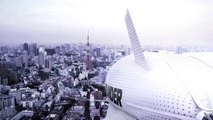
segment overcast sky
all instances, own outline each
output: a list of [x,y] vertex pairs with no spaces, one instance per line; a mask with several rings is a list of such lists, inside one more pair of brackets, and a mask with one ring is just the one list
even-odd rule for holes
[[25,42],[32,43],[30,42],[43,43],[66,43],[81,42],[85,43],[86,41],[87,31],[89,30],[91,43],[101,43],[130,44],[124,20],[127,7],[129,10],[137,31],[141,44],[146,45],[161,45],[165,46],[176,45],[213,45],[213,4],[212,0],[0,0],[0,44],[16,44]]

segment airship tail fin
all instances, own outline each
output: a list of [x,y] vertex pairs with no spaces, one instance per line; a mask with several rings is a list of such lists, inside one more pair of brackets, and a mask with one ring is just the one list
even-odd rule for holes
[[125,20],[127,29],[128,31],[129,36],[132,48],[135,58],[136,63],[140,65],[147,70],[149,70],[149,67],[145,58],[142,47],[141,47],[137,34],[133,23],[129,12],[127,8],[127,10]]

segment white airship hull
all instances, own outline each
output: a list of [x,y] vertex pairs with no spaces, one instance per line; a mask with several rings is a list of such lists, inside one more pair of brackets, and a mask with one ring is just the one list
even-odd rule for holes
[[130,39],[131,44],[134,55],[127,56],[114,64],[108,73],[106,80],[106,88],[110,103],[114,109],[110,110],[106,117],[113,116],[113,110],[121,110],[117,117],[121,114],[131,116],[127,119],[152,120],[213,120],[213,91],[212,87],[213,79],[213,53],[211,52],[177,54],[166,52],[144,52],[139,42],[132,20],[127,9],[127,12],[125,20]]
[[[150,66],[152,69],[151,71],[147,71],[134,62],[134,56],[129,56],[124,58],[113,65],[107,76],[107,82],[106,80],[108,95],[111,103],[115,108],[123,111],[138,119],[148,120],[157,119],[185,119],[189,120],[198,119],[198,116],[202,109],[198,107],[191,94],[185,84],[186,82],[182,81],[176,72],[175,66],[173,69],[174,63],[181,62],[176,58],[180,58],[180,60],[190,61],[191,58],[188,57],[188,55],[179,55],[163,53],[150,53],[146,52],[144,53],[149,62]],[[120,98],[116,98],[117,92],[108,89],[122,89],[122,97],[120,101],[122,105],[116,100]],[[209,105],[208,97],[206,93],[200,94],[202,98],[207,100],[202,103]],[[198,66],[192,66],[195,68]],[[193,83],[196,84],[196,81]]]

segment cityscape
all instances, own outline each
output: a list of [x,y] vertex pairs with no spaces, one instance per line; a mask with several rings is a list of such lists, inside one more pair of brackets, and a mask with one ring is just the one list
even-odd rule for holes
[[[0,119],[3,120],[65,120],[91,120],[89,119],[98,120],[105,118],[106,116],[109,103],[107,97],[105,79],[106,81],[106,76],[112,65],[118,60],[131,53],[130,47],[123,45],[109,45],[93,44],[89,42],[90,38],[88,33],[84,43],[73,43],[54,46],[40,45],[36,43],[23,43],[15,47],[9,46],[1,46],[0,53]],[[181,54],[183,52],[208,51],[212,51],[211,47],[197,47],[199,46],[191,47],[188,46],[184,47],[170,47],[165,48],[145,46],[146,51],[158,52],[160,50],[168,50],[177,54]]]
[[206,0],[201,1],[183,0],[172,1],[168,0],[144,0],[140,1],[122,0],[115,1],[111,0],[35,0],[0,0],[0,114],[0,120],[213,120],[213,94],[212,90],[213,66],[213,19],[212,15],[213,9],[213,2]]
[[39,119],[44,120],[86,120],[92,119],[97,120],[104,118],[106,115],[108,107],[108,102],[106,98],[105,83],[106,75],[112,64],[122,57],[130,54],[130,48],[125,46],[94,45],[89,42],[89,36],[88,34],[86,44],[80,43],[66,44],[52,47],[39,45],[35,43],[24,43],[16,47],[7,47],[1,46],[0,59],[0,94],[0,120],[37,120]]

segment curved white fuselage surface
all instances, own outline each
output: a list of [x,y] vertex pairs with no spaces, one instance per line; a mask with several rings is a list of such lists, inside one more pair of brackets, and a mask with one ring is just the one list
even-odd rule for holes
[[106,84],[107,84],[106,88],[110,103],[113,106],[110,106],[122,111],[126,114],[132,116],[132,118],[143,120],[161,119],[168,120],[180,119],[187,120],[201,119],[207,120],[212,117],[213,99],[213,91],[212,87],[213,79],[213,67],[211,67],[213,62],[213,53],[208,52],[198,53],[194,53],[178,54],[162,52],[157,53],[153,52],[144,52],[144,55],[150,68],[147,70],[140,66],[135,62],[134,56],[130,55],[120,60],[112,66],[107,76]]

